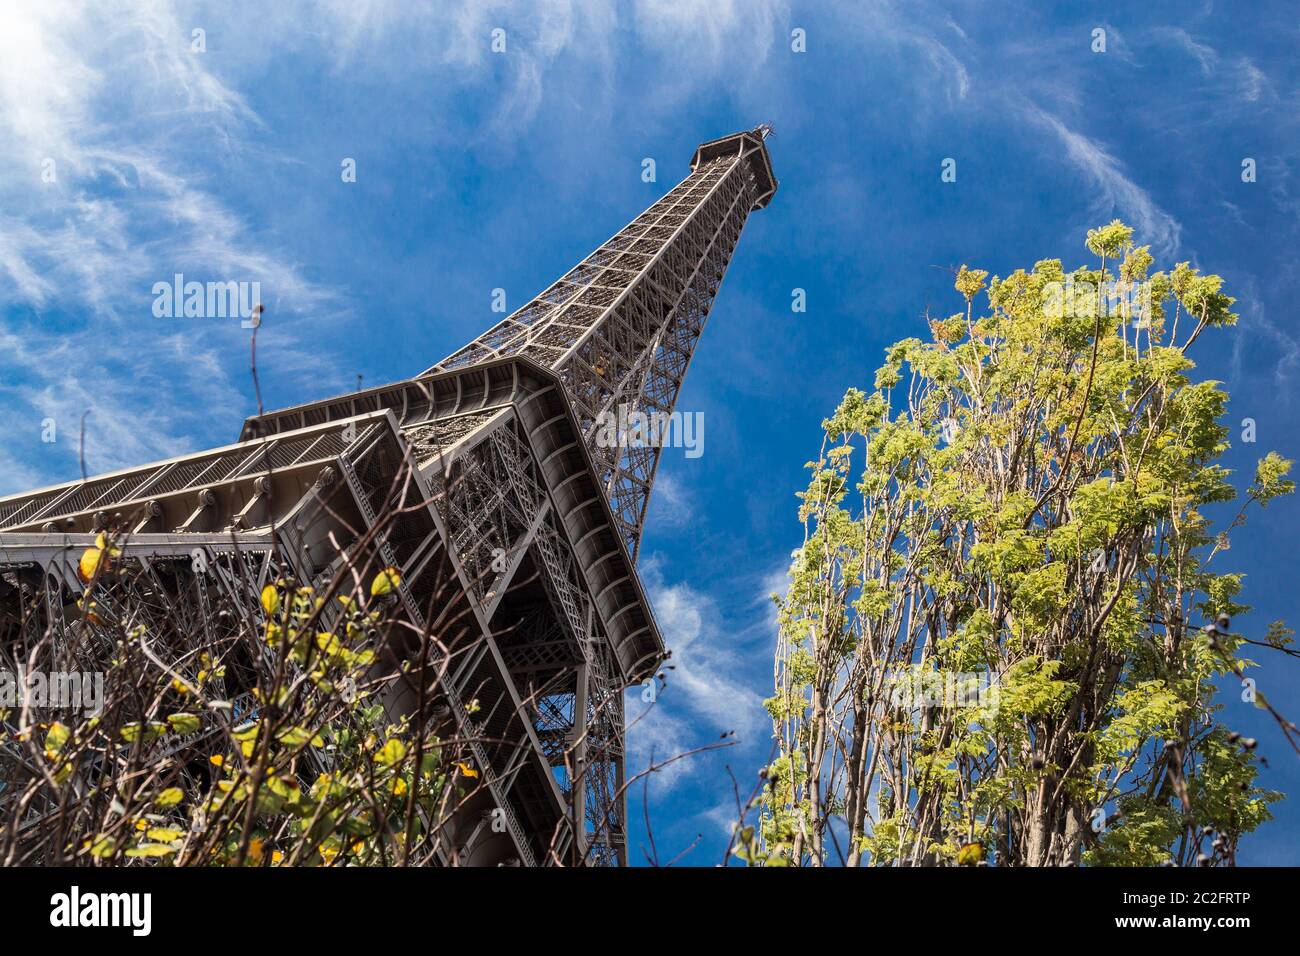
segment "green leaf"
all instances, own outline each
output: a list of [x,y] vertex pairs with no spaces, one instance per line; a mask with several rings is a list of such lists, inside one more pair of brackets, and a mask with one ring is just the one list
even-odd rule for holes
[[315,747],[324,747],[324,739],[318,735],[314,735],[309,731],[299,726],[294,726],[283,731],[278,738],[281,743],[290,748],[297,749],[304,747],[309,743]]
[[140,722],[124,725],[120,730],[121,738],[130,743],[140,741],[144,743],[150,743],[157,739],[168,730],[168,724],[155,721],[153,722]]
[[197,715],[186,713],[177,713],[168,716],[167,720],[173,730],[180,735],[185,736],[197,732],[200,728],[202,723],[201,718]]

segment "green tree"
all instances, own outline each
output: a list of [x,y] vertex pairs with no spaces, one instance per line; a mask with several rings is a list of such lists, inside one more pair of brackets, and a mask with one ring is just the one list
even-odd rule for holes
[[[1280,795],[1256,788],[1255,744],[1223,726],[1215,683],[1255,665],[1242,654],[1253,644],[1293,653],[1280,622],[1259,642],[1231,629],[1248,608],[1239,601],[1243,576],[1219,569],[1232,530],[1254,508],[1293,490],[1288,462],[1272,452],[1263,458],[1234,518],[1216,535],[1209,516],[1238,496],[1219,460],[1228,446],[1223,417],[1227,396],[1215,381],[1195,381],[1189,350],[1206,332],[1236,323],[1220,278],[1182,264],[1152,275],[1153,256],[1117,221],[1088,233],[1086,246],[1100,262],[1067,274],[1055,259],[1001,278],[962,266],[955,279],[965,309],[929,323],[930,341],[910,338],[890,347],[871,393],[850,389],[830,420],[798,514],[806,529],[780,607],[775,694],[768,702],[778,747],[761,800],[762,825],[738,849],[750,861],[786,864],[923,865],[993,861],[1000,865],[1232,863],[1239,838],[1269,818],[1268,804]],[[1293,747],[1296,729],[1259,696]]]

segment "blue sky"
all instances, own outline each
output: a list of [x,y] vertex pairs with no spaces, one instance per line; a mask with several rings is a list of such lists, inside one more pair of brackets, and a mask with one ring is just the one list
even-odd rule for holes
[[[730,810],[729,763],[747,790],[769,749],[760,700],[769,693],[774,634],[769,600],[800,537],[794,498],[819,443],[819,423],[849,386],[868,386],[885,344],[918,332],[925,309],[956,310],[948,268],[966,262],[1002,274],[1045,257],[1084,262],[1083,231],[1118,215],[1169,265],[1180,259],[1224,275],[1242,316],[1239,328],[1201,339],[1200,370],[1231,390],[1230,420],[1256,419],[1258,444],[1235,442],[1227,461],[1244,472],[1269,448],[1300,456],[1298,279],[1297,22],[1290,4],[1007,4],[660,0],[404,4],[385,0],[257,4],[17,0],[0,13],[0,494],[76,477],[77,420],[86,408],[88,465],[99,471],[229,442],[255,405],[247,371],[247,334],[234,319],[155,318],[151,287],[181,271],[190,279],[260,281],[269,316],[259,336],[259,371],[268,408],[416,374],[490,325],[494,287],[516,308],[683,177],[695,143],[767,121],[778,130],[769,144],[781,189],[770,207],[750,217],[678,406],[706,415],[705,455],[667,452],[652,504],[641,569],[678,667],[654,712],[632,731],[633,764],[738,732],[738,746],[676,764],[650,783],[650,808],[660,855],[669,859],[702,835],[688,862],[718,862]],[[1285,500],[1256,515],[1225,558],[1246,575],[1253,626],[1292,616],[1300,505]],[[1248,863],[1300,862],[1300,765],[1262,715],[1230,696],[1226,718],[1260,739],[1270,785],[1296,795],[1242,855]],[[1300,714],[1300,669],[1264,657],[1259,686],[1290,715]],[[630,802],[633,856],[644,843],[639,787]],[[791,312],[791,289],[806,289],[807,313]],[[939,181],[944,158],[957,160],[957,182]],[[506,30],[506,53],[489,51],[492,29]],[[806,30],[807,53],[790,50],[793,28]],[[58,441],[40,441],[44,418],[56,419]],[[641,181],[645,157],[656,159],[658,182]],[[1257,182],[1242,183],[1241,162],[1256,160]],[[356,160],[356,183],[341,181],[343,159]],[[1106,52],[1092,52],[1095,29],[1106,30]]]

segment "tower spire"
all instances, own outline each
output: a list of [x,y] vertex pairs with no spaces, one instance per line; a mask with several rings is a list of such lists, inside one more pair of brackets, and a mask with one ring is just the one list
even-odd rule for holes
[[749,212],[767,205],[777,187],[764,141],[772,127],[764,123],[754,129],[703,143],[696,149],[690,175],[549,287],[491,329],[423,374],[432,374],[514,355],[525,356],[561,374],[630,554],[635,560],[661,451],[658,447],[602,447],[603,423],[624,414],[672,415],[692,356]]

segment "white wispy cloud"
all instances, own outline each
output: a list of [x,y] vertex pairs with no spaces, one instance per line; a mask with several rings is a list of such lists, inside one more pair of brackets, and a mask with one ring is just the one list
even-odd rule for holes
[[1064,151],[1063,155],[1090,181],[1095,193],[1091,211],[1094,219],[1099,220],[1115,215],[1135,228],[1137,241],[1150,244],[1161,257],[1170,257],[1178,251],[1182,227],[1178,221],[1157,204],[1153,197],[1126,174],[1120,162],[1099,142],[1066,126],[1058,117],[1038,107],[1028,106],[1025,111],[1035,121],[1053,133]]
[[[236,152],[264,131],[244,97],[214,74],[206,54],[191,50],[191,27],[172,4],[158,0],[85,4],[51,0],[45,3],[8,4],[0,14],[0,165],[10,172],[0,183],[0,291],[10,306],[3,334],[7,406],[0,439],[14,460],[38,431],[32,423],[55,416],[64,437],[89,407],[87,464],[98,471],[178,453],[192,447],[193,434],[210,429],[212,408],[230,408],[231,431],[245,409],[241,338],[206,319],[161,327],[151,311],[153,282],[170,280],[175,271],[202,272],[202,279],[261,282],[271,309],[283,303],[287,324],[330,301],[330,292],[307,280],[207,185],[221,179],[222,152],[214,143]],[[34,476],[32,468],[6,469],[5,492]],[[267,355],[286,350],[273,339]]]
[[651,520],[659,527],[680,528],[689,524],[693,516],[693,504],[689,491],[676,474],[661,467],[656,476],[650,507]]
[[[114,470],[190,451],[189,435],[204,424],[214,408],[238,408],[240,396],[221,373],[214,356],[194,353],[187,338],[179,334],[158,337],[153,343],[155,364],[132,363],[129,357],[106,353],[97,334],[82,331],[50,337],[31,325],[14,330],[0,327],[0,380],[10,384],[0,387],[0,398],[9,411],[0,425],[1,444],[15,465],[0,472],[0,495],[53,482],[51,477],[20,466],[13,449],[41,441],[42,422],[53,418],[67,470],[60,478],[73,478],[81,417],[87,410],[85,459],[90,472]],[[159,395],[174,396],[173,400],[158,402]]]
[[1263,390],[1272,400],[1285,404],[1289,402],[1294,389],[1295,374],[1300,367],[1300,339],[1294,333],[1270,318],[1259,291],[1258,281],[1253,275],[1240,279],[1236,290],[1239,301],[1235,307],[1241,317],[1237,331],[1233,336],[1232,371],[1234,383],[1246,372],[1245,366],[1248,356],[1254,361],[1258,361],[1258,356],[1268,356],[1272,361],[1272,387]]
[[[757,603],[775,608],[772,599],[773,594],[784,599],[790,584],[788,566],[785,562],[774,568],[763,576],[761,586],[755,599]],[[773,622],[775,619],[775,610],[773,610]]]
[[930,36],[922,34],[914,34],[908,39],[919,48],[935,73],[951,78],[956,99],[961,100],[966,98],[971,88],[970,75],[964,63],[951,51],[947,45]]
[[[219,267],[258,270],[299,297],[311,288],[294,267],[248,241],[249,227],[201,186],[205,170],[174,160],[176,141],[200,123],[233,150],[264,149],[265,126],[242,94],[209,66],[219,60],[225,73],[254,83],[268,56],[281,49],[303,54],[308,40],[335,63],[410,77],[431,73],[440,76],[431,93],[468,84],[492,87],[496,117],[480,129],[481,136],[522,136],[536,115],[553,71],[577,61],[611,67],[630,27],[649,55],[661,57],[658,79],[697,87],[725,71],[724,82],[742,84],[723,64],[738,57],[758,70],[778,35],[777,24],[788,15],[788,0],[641,0],[624,7],[597,0],[492,0],[415,8],[390,0],[279,4],[264,10],[208,3],[180,6],[167,0],[109,1],[91,9],[68,0],[6,6],[0,38],[0,130],[0,157],[31,174],[21,189],[42,194],[23,214],[56,198],[72,203],[88,179],[113,180],[126,193],[64,216],[71,234],[59,242],[16,228],[7,229],[0,265],[17,291],[43,305],[56,287],[74,296],[88,287],[107,294],[133,277],[137,268],[108,270],[93,254],[98,249],[128,250],[141,217],[174,224],[182,251],[204,253]],[[52,266],[81,262],[79,287],[71,290]],[[34,191],[45,159],[54,159],[60,178]],[[190,47],[192,29],[206,29],[210,53],[195,53]],[[505,32],[506,56],[493,55],[489,37],[496,28]],[[261,33],[265,49],[245,51],[243,40]],[[401,41],[403,56],[392,56],[393,41]]]
[[1195,39],[1184,27],[1158,27],[1152,30],[1152,35],[1173,45],[1197,61],[1201,72],[1207,76],[1214,72],[1219,59],[1218,53],[1210,46]]
[[[1217,91],[1220,95],[1212,105],[1216,112],[1235,110],[1236,102],[1256,103],[1273,91],[1270,80],[1249,56],[1242,55],[1226,57],[1208,43],[1197,39],[1184,27],[1175,26],[1154,28],[1150,34],[1156,41],[1166,43],[1181,51],[1196,62],[1203,78],[1221,77]],[[1229,97],[1221,95],[1229,91],[1233,94]]]
[[870,55],[886,54],[901,64],[913,82],[911,87],[919,105],[939,104],[943,108],[951,108],[966,100],[972,89],[972,77],[965,58],[960,55],[931,28],[931,24],[940,23],[964,45],[969,42],[968,34],[945,9],[883,0],[865,0],[865,2],[842,6],[836,11],[849,37],[860,43],[866,43]]
[[[629,695],[629,719],[646,710],[646,714],[629,732],[629,770],[636,773],[648,765],[652,749],[656,761],[719,740],[724,732],[734,731],[739,742],[746,747],[766,740],[771,730],[762,702],[763,662],[771,658],[765,616],[756,626],[746,602],[735,611],[723,610],[715,599],[684,582],[671,583],[665,579],[665,567],[652,555],[641,565],[641,573],[667,648],[671,650],[666,688],[647,712],[636,689]],[[672,764],[657,774],[656,787],[669,788],[694,770],[690,758]]]
[[1257,102],[1265,93],[1270,91],[1270,85],[1267,76],[1247,57],[1240,57],[1235,64],[1235,72],[1237,87],[1242,98],[1249,102]]
[[[725,799],[699,814],[698,818],[705,824],[714,828],[720,837],[729,840],[740,817],[733,793],[729,799]],[[749,797],[749,793],[742,793],[741,800],[743,804]],[[752,822],[753,816],[748,819]]]
[[790,16],[790,4],[785,0],[636,0],[631,19],[639,37],[653,53],[666,58],[675,67],[665,75],[671,80],[664,92],[666,104],[671,106],[702,82],[714,83],[725,71],[730,75],[722,78],[728,83],[744,82],[762,68],[778,40],[787,36],[784,27]]
[[741,677],[744,669],[737,656],[733,640],[728,640],[715,601],[686,584],[654,583],[651,574],[650,597],[667,643],[673,652],[669,694],[680,694],[692,712],[707,719],[718,731],[734,730],[751,738],[765,723],[759,693]]

